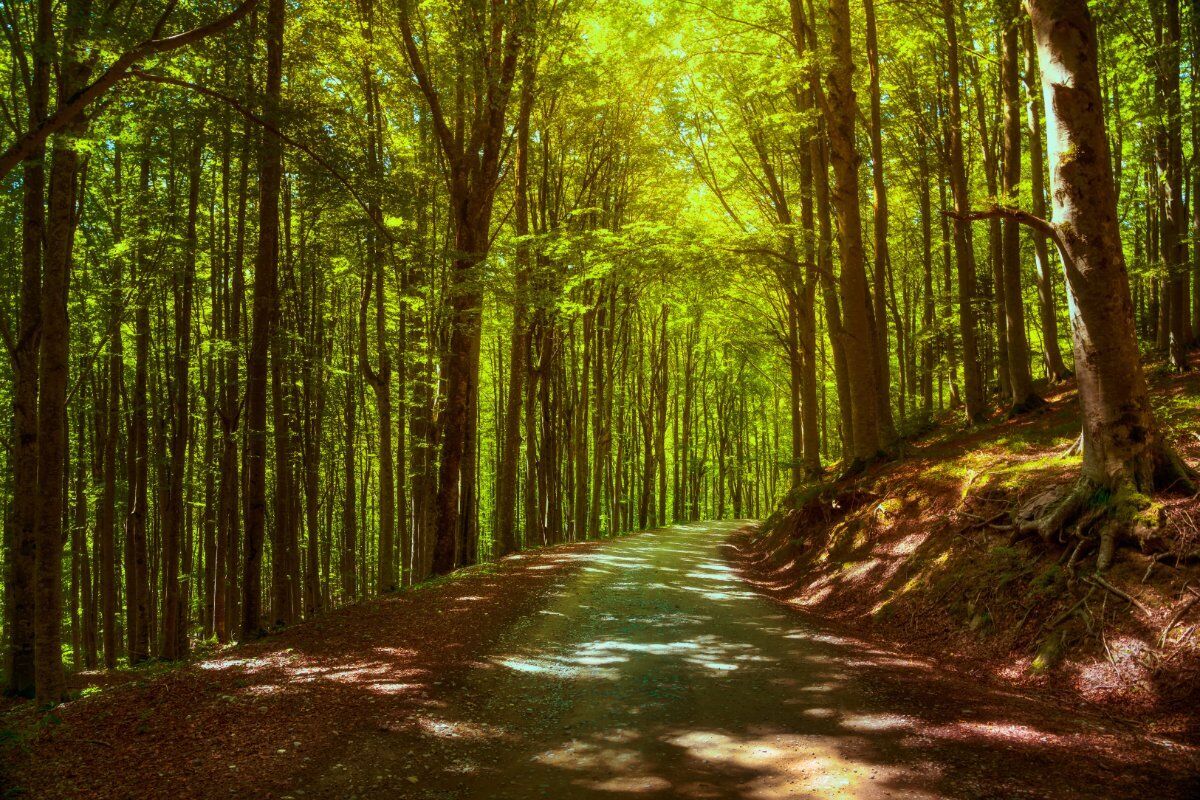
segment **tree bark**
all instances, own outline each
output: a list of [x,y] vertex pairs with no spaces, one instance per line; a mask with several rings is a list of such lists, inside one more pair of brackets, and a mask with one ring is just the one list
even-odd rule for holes
[[[1026,114],[1030,147],[1032,214],[1047,218],[1045,195],[1045,172],[1042,127],[1042,100],[1037,69],[1037,57],[1031,30],[1027,20],[1021,24],[1025,62],[1024,75],[1026,98]],[[1065,365],[1058,339],[1058,321],[1054,287],[1054,276],[1047,239],[1041,232],[1032,231],[1038,279],[1039,303],[1039,317],[1043,342],[1043,352],[1050,381],[1057,383],[1069,377],[1071,373]]]
[[[13,389],[14,437],[12,456],[13,486],[13,546],[6,554],[11,603],[8,612],[10,645],[8,694],[33,697],[35,689],[34,650],[36,549],[38,537],[38,369],[41,341],[41,290],[45,217],[45,146],[38,143],[23,164],[22,259],[17,338],[13,351],[14,385]],[[52,32],[51,1],[38,0],[35,14],[28,119],[30,129],[36,129],[46,117],[49,94],[50,65],[49,60]]]
[[967,423],[972,425],[981,422],[986,414],[976,334],[976,267],[969,222],[961,217],[971,209],[962,148],[962,118],[960,92],[960,61],[954,3],[950,0],[942,0],[942,10],[947,39],[947,58],[949,99],[948,106],[949,174],[955,212],[954,245],[958,274],[959,327],[962,346],[963,392]]
[[[256,254],[252,334],[247,366],[247,386],[246,409],[248,432],[246,451],[246,513],[242,611],[242,634],[244,638],[255,638],[263,634],[261,586],[261,567],[266,515],[266,471],[267,359],[278,313],[277,282],[279,247],[279,196],[282,170],[281,145],[276,137],[263,135],[260,151],[259,208],[259,240]],[[269,0],[265,33],[267,45],[266,76],[262,117],[272,125],[278,126],[282,76],[282,54],[284,23],[284,0]]]
[[874,240],[873,291],[873,317],[875,332],[875,355],[877,378],[877,402],[880,443],[885,450],[893,447],[897,439],[890,398],[891,376],[885,282],[890,265],[888,242],[889,214],[888,201],[883,166],[880,75],[875,6],[874,0],[864,0],[865,24],[867,59],[869,71],[871,160],[874,202],[873,236]]
[[[1048,149],[1055,223],[1041,223],[1042,230],[1054,236],[1061,250],[1070,295],[1073,338],[1083,420],[1083,458],[1081,487],[1039,526],[1044,532],[1084,506],[1101,489],[1120,501],[1121,492],[1129,487],[1141,492],[1159,489],[1191,487],[1190,474],[1166,443],[1155,420],[1139,358],[1128,279],[1120,238],[1116,198],[1100,88],[1095,27],[1085,0],[1027,0],[1039,54],[1043,91],[1050,121]],[[1106,566],[1102,551],[1098,567]]]
[[829,11],[833,63],[827,76],[828,90],[826,113],[834,180],[831,200],[836,215],[841,265],[839,288],[843,317],[842,337],[845,349],[851,401],[852,439],[848,462],[852,471],[879,457],[881,443],[877,404],[879,391],[870,299],[866,276],[862,240],[858,170],[859,160],[854,133],[857,102],[852,83],[853,63],[848,0],[830,0]]
[[[1005,328],[1012,413],[1019,414],[1041,407],[1045,403],[1034,390],[1030,366],[1029,348],[1026,333],[1021,277],[1020,225],[1014,220],[1005,218],[1001,253],[1003,284],[997,287],[997,294],[1004,294]],[[1004,103],[1004,123],[1002,188],[1005,202],[1015,205],[1019,199],[1021,172],[1021,137],[1019,77],[1019,0],[1008,0],[1003,7],[1002,23],[1004,27],[1001,66],[1001,80]]]

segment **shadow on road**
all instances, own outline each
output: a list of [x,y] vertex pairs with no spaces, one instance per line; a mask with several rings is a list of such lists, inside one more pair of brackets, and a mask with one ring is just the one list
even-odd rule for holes
[[[822,631],[748,587],[719,554],[719,544],[734,526],[705,523],[650,532],[581,555],[584,563],[557,587],[550,602],[509,629],[490,655],[462,675],[461,683],[404,725],[404,734],[356,741],[340,774],[364,797],[595,798],[638,797],[723,798],[837,798],[1200,797],[1194,752],[1003,692],[969,684],[928,664]],[[343,782],[334,774],[316,782],[323,792]]]

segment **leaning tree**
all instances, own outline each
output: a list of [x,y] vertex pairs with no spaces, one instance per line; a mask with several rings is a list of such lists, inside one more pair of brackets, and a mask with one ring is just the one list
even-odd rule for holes
[[968,215],[976,219],[1001,216],[1021,222],[1048,236],[1061,252],[1068,289],[1074,353],[1082,413],[1082,466],[1079,478],[1071,487],[1030,504],[1021,515],[1020,530],[1050,538],[1069,533],[1093,538],[1098,545],[1097,570],[1107,568],[1119,540],[1132,536],[1144,539],[1161,524],[1157,516],[1147,513],[1146,493],[1195,490],[1195,475],[1170,447],[1154,415],[1139,358],[1129,281],[1120,238],[1115,190],[1098,71],[1097,33],[1086,0],[1025,0],[1037,45],[1047,117],[1047,149],[1050,161],[1054,223],[1013,207],[998,207]]

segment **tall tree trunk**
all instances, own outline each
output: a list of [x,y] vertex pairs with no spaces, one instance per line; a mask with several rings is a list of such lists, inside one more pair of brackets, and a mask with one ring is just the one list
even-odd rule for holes
[[949,174],[956,218],[954,225],[954,245],[958,274],[959,318],[965,411],[968,424],[976,424],[984,419],[986,412],[976,335],[975,299],[976,295],[976,267],[969,222],[962,217],[970,211],[969,194],[962,147],[962,119],[960,89],[960,55],[958,46],[955,4],[950,0],[942,0],[942,9],[947,38],[947,56],[949,100],[948,106]]
[[[1043,231],[1055,237],[1062,251],[1068,287],[1072,297],[1072,328],[1083,421],[1083,459],[1081,480],[1073,492],[1035,526],[1049,536],[1091,505],[1098,491],[1122,503],[1126,487],[1142,492],[1192,486],[1191,475],[1166,443],[1155,420],[1139,358],[1129,285],[1120,238],[1115,191],[1100,88],[1095,27],[1085,0],[1027,0],[1038,48],[1044,96],[1051,122],[1048,148],[1055,223],[1037,222]],[[1127,525],[1119,511],[1101,525],[1098,568],[1107,566],[1116,537]]]
[[834,175],[832,202],[837,221],[841,268],[839,285],[843,317],[843,336],[850,390],[852,437],[849,464],[852,471],[879,457],[881,443],[877,405],[879,389],[872,326],[872,317],[862,241],[858,169],[859,159],[854,135],[857,101],[852,83],[853,61],[848,0],[831,0],[829,7],[832,62],[828,76],[827,116],[830,157]]
[[[105,391],[101,465],[103,484],[98,508],[96,533],[99,556],[99,600],[105,668],[112,669],[116,667],[119,644],[116,631],[117,589],[115,529],[117,468],[117,449],[120,427],[120,404],[124,382],[123,340],[120,324],[122,316],[122,257],[112,258],[112,272],[107,320],[111,338],[106,366],[107,376]],[[121,153],[119,145],[114,157],[114,181],[116,200],[114,212],[114,239],[119,243],[123,238],[123,208]]]
[[138,235],[136,269],[132,282],[138,286],[134,339],[135,358],[133,396],[130,404],[129,461],[128,469],[130,490],[127,525],[127,582],[126,601],[130,611],[127,627],[129,661],[132,666],[145,660],[150,656],[150,582],[146,530],[148,510],[148,473],[149,469],[147,375],[149,356],[150,319],[147,275],[151,261],[148,251],[150,161],[144,136],[138,191],[140,206],[137,222]]
[[[1046,217],[1043,138],[1042,131],[1042,100],[1037,69],[1037,56],[1029,23],[1026,19],[1021,25],[1024,54],[1024,76],[1026,96],[1026,114],[1029,138],[1031,174],[1030,184],[1032,197],[1031,212],[1040,217]],[[1050,382],[1059,382],[1070,376],[1070,372],[1065,365],[1058,339],[1058,321],[1054,287],[1054,271],[1051,265],[1047,238],[1039,232],[1032,231],[1038,279],[1039,305],[1039,318],[1043,342],[1043,352]]]
[[[58,134],[52,144],[45,246],[41,293],[41,344],[38,366],[38,510],[35,564],[34,666],[37,703],[43,706],[61,701],[65,690],[61,648],[63,524],[65,499],[64,480],[67,451],[66,413],[70,336],[67,306],[75,225],[76,194],[79,157],[75,139],[84,133],[85,124],[81,119]],[[80,57],[88,19],[88,7],[80,0],[72,0],[67,7],[68,26],[62,35],[62,62],[59,67],[58,102],[63,103],[86,82],[87,68]]]
[[1181,128],[1182,122],[1180,87],[1180,20],[1178,0],[1161,0],[1161,5],[1154,3],[1158,43],[1157,56],[1157,109],[1160,120],[1156,138],[1156,148],[1163,215],[1160,220],[1161,255],[1166,267],[1167,326],[1168,356],[1171,367],[1177,371],[1188,370],[1187,346],[1190,341],[1189,300],[1189,273],[1187,259],[1187,216],[1183,196],[1184,171]]
[[[1003,281],[996,291],[1004,295],[1005,325],[1012,414],[1021,414],[1045,404],[1033,388],[1028,344],[1026,334],[1021,278],[1020,227],[1016,220],[1006,219],[1004,223],[1001,254]],[[1020,10],[1017,0],[1005,0],[1002,22],[1004,26],[1001,66],[1001,80],[1004,103],[1004,125],[1002,186],[1005,202],[1015,206],[1019,200],[1021,172],[1021,141],[1019,60],[1020,56],[1019,36]]]
[[[281,144],[276,136],[263,136],[260,151],[259,208],[259,240],[256,254],[252,334],[247,366],[247,386],[246,409],[248,432],[246,451],[247,489],[242,612],[242,636],[255,639],[262,634],[261,566],[266,514],[266,471],[267,359],[278,313],[277,284],[279,245],[279,198],[282,168]],[[269,0],[265,33],[267,45],[266,76],[262,116],[269,125],[278,125],[282,75],[282,53],[284,24],[284,0]]]
[[357,529],[356,492],[356,406],[357,388],[351,372],[347,369],[345,383],[346,404],[344,411],[344,429],[345,441],[343,453],[343,501],[339,568],[344,601],[355,601],[358,597],[356,555]]
[[[45,147],[39,144],[23,164],[22,187],[22,258],[17,337],[13,352],[14,385],[13,389],[14,439],[12,454],[13,488],[13,547],[5,554],[10,588],[8,617],[10,643],[9,654],[8,694],[33,697],[35,689],[35,569],[38,534],[38,371],[41,337],[41,290],[45,217]],[[28,99],[28,127],[33,131],[46,117],[49,93],[52,16],[50,0],[37,0],[34,24],[34,40],[31,54],[32,70]]]
[[873,319],[875,331],[875,355],[877,379],[877,402],[880,445],[889,450],[897,439],[890,398],[891,376],[885,282],[890,266],[888,242],[889,210],[883,167],[880,75],[875,6],[874,0],[864,0],[867,60],[869,69],[871,162],[874,199],[873,235],[874,239],[873,294]]
[[529,343],[528,321],[529,243],[522,240],[529,235],[529,117],[533,112],[533,59],[526,59],[521,78],[521,100],[517,107],[514,219],[514,232],[517,237],[517,261],[516,288],[512,297],[512,334],[509,345],[509,392],[504,411],[504,442],[500,457],[496,494],[497,512],[496,535],[496,558],[516,552],[517,469],[521,458],[521,402]]
[[203,142],[203,127],[202,122],[193,133],[188,169],[188,205],[182,275],[177,277],[174,289],[174,316],[175,332],[173,375],[169,383],[170,403],[170,448],[167,499],[163,512],[164,584],[164,621],[161,654],[165,660],[177,660],[187,654],[187,611],[180,573],[180,546],[184,521],[184,472],[190,429],[189,408],[192,304],[197,252],[197,223]]

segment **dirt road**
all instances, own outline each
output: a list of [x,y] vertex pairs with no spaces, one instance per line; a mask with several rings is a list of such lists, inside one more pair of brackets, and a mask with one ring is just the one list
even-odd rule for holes
[[436,700],[411,719],[354,735],[308,770],[291,797],[536,798],[904,798],[1183,798],[1200,796],[1195,752],[992,688],[973,686],[934,667],[824,631],[755,592],[722,557],[720,549],[732,523],[684,525],[608,543],[590,552],[541,602],[441,687]]

